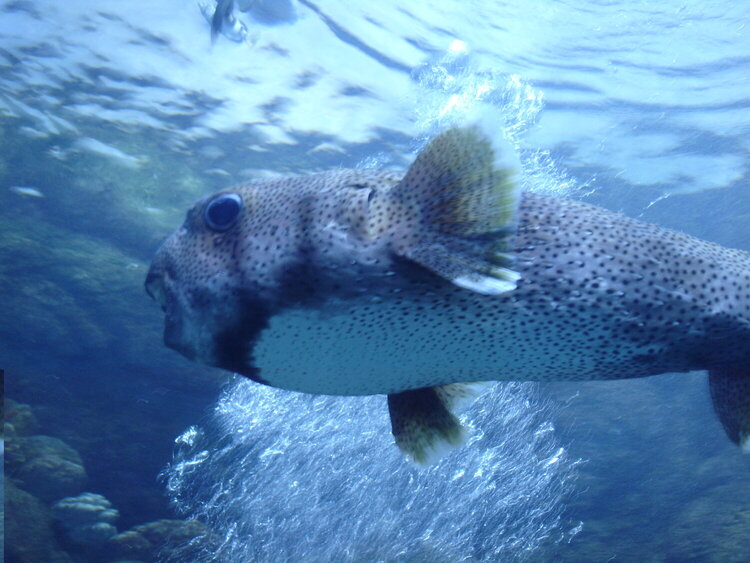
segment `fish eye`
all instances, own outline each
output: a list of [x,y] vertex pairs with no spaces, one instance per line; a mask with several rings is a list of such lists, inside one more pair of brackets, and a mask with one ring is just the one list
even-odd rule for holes
[[204,219],[208,227],[215,231],[221,232],[230,228],[236,221],[242,208],[242,200],[240,196],[236,194],[222,194],[211,201],[206,207],[204,211]]

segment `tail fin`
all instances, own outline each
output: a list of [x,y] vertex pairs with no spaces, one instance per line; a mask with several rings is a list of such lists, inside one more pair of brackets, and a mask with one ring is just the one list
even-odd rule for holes
[[715,412],[722,424],[728,437],[745,453],[750,453],[750,370],[721,368],[709,371],[709,386]]

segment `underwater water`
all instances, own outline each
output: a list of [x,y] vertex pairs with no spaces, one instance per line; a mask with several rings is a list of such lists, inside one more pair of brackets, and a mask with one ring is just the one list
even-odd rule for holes
[[750,459],[729,442],[713,413],[703,372],[612,382],[495,383],[462,416],[471,429],[470,443],[424,471],[403,460],[392,442],[384,397],[312,397],[268,388],[188,361],[162,345],[162,314],[142,289],[152,254],[196,198],[244,180],[349,167],[405,168],[430,136],[480,110],[489,113],[518,156],[522,188],[587,201],[733,248],[750,249],[750,8],[739,2],[552,1],[506,2],[358,2],[291,0],[235,2],[235,31],[227,26],[212,45],[209,21],[214,3],[157,0],[153,2],[1,0],[0,22],[0,284],[5,322],[0,323],[0,368],[4,369],[4,555],[12,562],[223,561],[750,561]]
[[580,529],[567,526],[562,517],[565,496],[571,492],[576,464],[555,437],[549,409],[528,384],[510,384],[491,390],[469,414],[475,427],[465,455],[455,456],[426,470],[407,463],[393,446],[382,397],[316,397],[279,391],[240,380],[222,395],[206,428],[191,427],[179,437],[175,460],[165,472],[167,488],[178,509],[211,523],[211,528],[225,532],[199,549],[188,545],[191,560],[262,561],[280,560],[439,561],[524,559],[549,544],[570,540]]

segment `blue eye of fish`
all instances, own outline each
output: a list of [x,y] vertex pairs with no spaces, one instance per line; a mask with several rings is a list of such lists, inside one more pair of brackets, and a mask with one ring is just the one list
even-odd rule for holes
[[224,231],[230,228],[236,221],[242,208],[242,200],[240,196],[236,194],[223,194],[210,202],[206,207],[204,213],[204,219],[208,227],[215,231]]

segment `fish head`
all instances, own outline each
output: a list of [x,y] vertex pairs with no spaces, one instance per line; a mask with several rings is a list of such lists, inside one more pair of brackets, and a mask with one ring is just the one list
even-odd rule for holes
[[[284,330],[279,330],[281,313],[313,312],[325,327],[329,317],[342,314],[362,300],[408,299],[416,285],[424,292],[446,282],[467,291],[493,296],[514,290],[517,277],[505,242],[513,227],[517,189],[508,170],[497,165],[496,150],[484,131],[475,126],[448,130],[434,139],[419,155],[408,171],[339,170],[313,175],[257,181],[221,191],[198,201],[188,212],[184,224],[166,240],[156,254],[146,280],[146,290],[162,307],[165,314],[164,343],[192,360],[230,370],[263,382],[256,364],[267,365],[260,357],[265,343],[274,342],[293,346]],[[315,345],[316,329],[295,337]],[[347,350],[349,336],[343,333],[336,341]]]
[[252,356],[253,345],[273,315],[285,308],[303,305],[319,297],[323,288],[334,283],[332,277],[349,277],[346,271],[360,264],[380,263],[373,255],[384,251],[368,230],[366,205],[374,190],[385,189],[401,176],[396,174],[359,171],[339,171],[331,173],[254,182],[224,190],[198,200],[188,212],[183,225],[162,244],[153,260],[145,282],[146,291],[163,309],[165,316],[164,340],[166,345],[194,361],[219,367],[259,380]]

